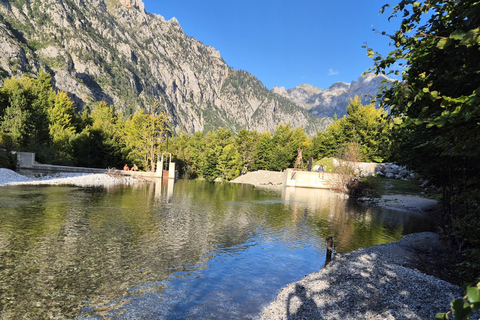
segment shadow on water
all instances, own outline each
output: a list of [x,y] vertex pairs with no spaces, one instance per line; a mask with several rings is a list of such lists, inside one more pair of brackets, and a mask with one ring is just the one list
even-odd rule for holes
[[4,317],[14,319],[32,319],[48,317],[67,319],[255,319],[265,305],[272,301],[282,287],[322,268],[326,261],[325,237],[335,237],[338,252],[342,252],[399,239],[403,234],[429,230],[431,223],[420,217],[356,205],[331,192],[257,189],[246,185],[211,183],[179,180],[173,188],[163,184],[149,183],[131,186],[118,186],[107,189],[49,186],[27,186],[3,187],[0,202],[0,312]]

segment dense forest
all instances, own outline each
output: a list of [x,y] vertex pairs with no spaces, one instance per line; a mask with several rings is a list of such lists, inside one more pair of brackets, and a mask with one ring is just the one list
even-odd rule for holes
[[77,115],[74,111],[74,104],[66,92],[54,92],[49,74],[42,72],[36,77],[6,78],[0,92],[0,145],[6,150],[28,151],[36,153],[37,162],[46,163],[105,168],[123,168],[124,164],[137,164],[141,170],[153,170],[159,155],[165,152],[171,152],[183,177],[230,180],[247,171],[258,170],[283,170],[294,165],[300,147],[303,151],[304,163],[311,157],[316,160],[337,155],[338,150],[352,143],[359,144],[362,160],[380,162],[389,157],[389,121],[385,111],[375,108],[374,104],[363,106],[358,98],[352,100],[347,110],[348,116],[341,118],[329,127],[326,132],[319,132],[313,137],[307,137],[302,128],[292,128],[287,124],[279,125],[273,133],[242,130],[235,134],[224,128],[191,135],[184,133],[174,134],[169,128],[169,122],[164,113],[157,112],[158,104],[154,103],[147,114],[141,111],[128,117],[116,112],[115,107],[103,102],[95,103]]

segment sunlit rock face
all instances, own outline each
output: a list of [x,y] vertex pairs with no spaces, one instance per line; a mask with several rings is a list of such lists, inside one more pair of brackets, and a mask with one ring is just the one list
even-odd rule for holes
[[346,110],[350,100],[356,96],[361,97],[362,104],[369,104],[376,96],[380,91],[381,86],[387,85],[392,80],[382,75],[376,76],[370,73],[359,77],[357,81],[353,81],[350,83],[339,82],[335,83],[327,89],[321,89],[308,85],[302,85],[286,90],[278,87],[274,88],[275,92],[293,101],[307,109],[313,115],[321,117],[332,117],[335,115],[339,118],[346,114]]
[[[184,33],[178,20],[174,18],[166,21],[161,15],[146,13],[144,3],[140,0],[38,0],[26,2],[17,0],[2,0],[0,4],[0,73],[0,79],[23,74],[36,75],[41,68],[53,75],[55,89],[68,92],[80,111],[86,104],[104,100],[127,115],[141,109],[151,112],[165,112],[176,131],[192,132],[209,130],[225,127],[236,132],[243,128],[260,131],[274,131],[279,124],[289,124],[293,127],[302,127],[310,136],[327,127],[331,120],[317,118],[295,103],[270,91],[256,78],[247,72],[230,68],[217,50]],[[154,110],[150,110],[156,100],[159,106]]]

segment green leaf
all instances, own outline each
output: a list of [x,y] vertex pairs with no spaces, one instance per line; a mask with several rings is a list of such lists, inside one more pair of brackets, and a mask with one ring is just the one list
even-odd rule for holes
[[470,287],[467,290],[467,294],[468,300],[472,305],[473,312],[474,311],[480,308],[480,290],[476,287]]
[[372,57],[374,57],[374,53],[372,49],[368,49],[367,52],[367,56],[371,58]]
[[450,34],[450,38],[456,40],[462,40],[465,36],[466,33],[464,31],[460,30],[458,30],[454,31],[454,32]]
[[457,299],[453,301],[452,300],[451,304],[453,315],[454,315],[456,320],[468,320],[472,310],[470,306],[465,300],[461,299]]
[[449,38],[443,38],[442,40],[441,38],[437,44],[437,48],[442,50],[447,47],[451,43],[451,39]]
[[447,313],[437,313],[435,317],[436,320],[448,320],[449,318]]
[[443,127],[445,125],[446,119],[443,117],[439,117],[435,119],[435,120],[437,127]]

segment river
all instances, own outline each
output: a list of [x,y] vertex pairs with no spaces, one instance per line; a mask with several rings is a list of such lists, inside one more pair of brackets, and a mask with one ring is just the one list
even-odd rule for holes
[[266,305],[274,299],[282,287],[322,268],[325,264],[325,237],[333,235],[338,252],[347,252],[360,248],[397,240],[406,234],[432,230],[433,223],[425,216],[358,204],[333,191],[306,189],[281,189],[255,188],[248,185],[180,180],[174,184],[148,183],[124,186],[90,188],[69,186],[4,186],[0,195],[0,319],[255,319]]

